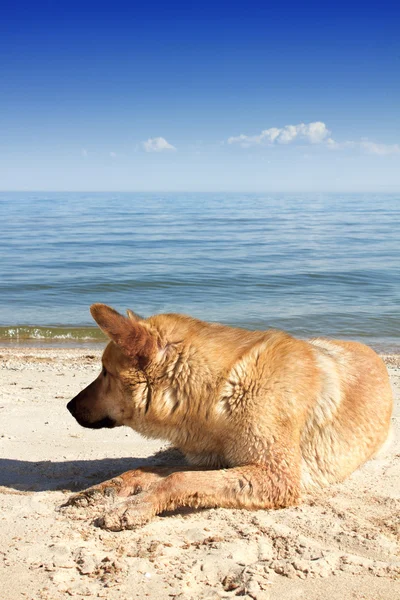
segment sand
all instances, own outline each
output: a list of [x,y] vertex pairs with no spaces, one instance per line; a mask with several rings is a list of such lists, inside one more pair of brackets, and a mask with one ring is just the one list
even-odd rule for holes
[[59,509],[71,493],[141,464],[163,464],[180,460],[178,454],[167,450],[162,442],[145,440],[130,429],[85,430],[74,421],[65,408],[66,402],[92,380],[99,370],[100,351],[88,349],[0,348],[0,600],[82,598],[134,599],[139,598],[170,599],[231,598],[236,596],[253,600],[338,599],[395,600],[400,594],[400,356],[385,356],[395,392],[396,404],[393,420],[395,437],[388,451],[365,465],[342,484],[330,487],[303,506],[276,511],[248,511],[219,509],[192,511],[158,517],[140,529],[118,533],[106,532],[94,526],[88,515],[76,509]]

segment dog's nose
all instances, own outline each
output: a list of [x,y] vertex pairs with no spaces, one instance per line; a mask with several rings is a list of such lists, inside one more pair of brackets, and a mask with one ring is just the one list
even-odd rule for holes
[[72,415],[74,416],[75,411],[76,407],[76,397],[75,397],[67,404],[67,408]]

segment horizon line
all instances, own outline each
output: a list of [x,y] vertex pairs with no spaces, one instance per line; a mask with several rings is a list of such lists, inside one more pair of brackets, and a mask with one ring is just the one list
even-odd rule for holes
[[400,193],[400,187],[396,188],[384,188],[328,189],[262,189],[198,189],[194,190],[188,189],[103,189],[103,190],[89,189],[0,189],[0,194],[9,193],[106,193],[193,193],[250,193],[254,194],[285,193]]

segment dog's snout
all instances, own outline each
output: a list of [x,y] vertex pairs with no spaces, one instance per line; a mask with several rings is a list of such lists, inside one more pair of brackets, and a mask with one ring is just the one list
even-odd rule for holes
[[67,404],[67,408],[71,414],[72,415],[74,416],[76,408],[76,397],[75,397]]
[[84,410],[82,406],[82,402],[84,402],[86,398],[86,392],[88,388],[85,389],[78,393],[74,398],[70,400],[66,407],[73,417],[79,421],[79,416],[83,409]]
[[77,413],[82,410],[82,404],[86,401],[88,396],[88,392],[92,391],[96,380],[81,391],[67,404],[67,408],[72,415],[77,419]]
[[107,412],[101,407],[101,403],[98,402],[96,390],[98,384],[97,380],[95,380],[70,401],[67,405],[68,410],[81,426],[94,429],[105,428],[111,428],[117,425],[116,421],[108,416]]

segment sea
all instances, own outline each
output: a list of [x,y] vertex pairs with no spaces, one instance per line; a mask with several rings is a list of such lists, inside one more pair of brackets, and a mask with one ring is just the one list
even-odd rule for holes
[[400,194],[244,193],[154,193],[2,192],[0,198],[0,345],[103,346],[105,339],[90,317],[89,306],[95,302],[107,303],[123,313],[128,307],[144,317],[157,313],[179,312],[209,321],[258,330],[277,328],[303,338],[321,336],[365,341],[380,351],[400,352]]

